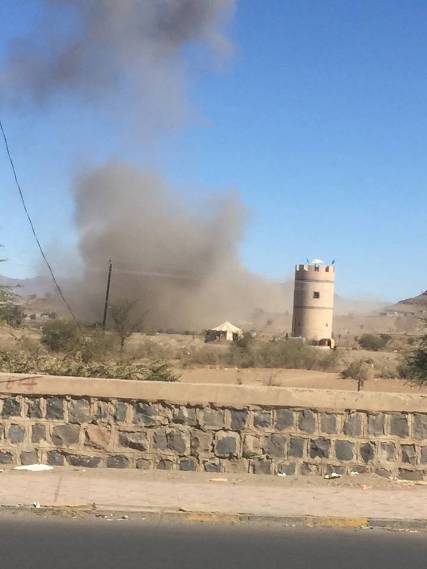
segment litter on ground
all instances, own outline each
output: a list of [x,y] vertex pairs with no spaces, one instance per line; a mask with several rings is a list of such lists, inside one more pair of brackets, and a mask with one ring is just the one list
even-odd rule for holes
[[17,466],[13,469],[15,470],[19,470],[36,472],[43,471],[53,470],[53,467],[48,465],[40,464],[33,464],[31,465],[27,465]]
[[328,474],[324,476],[324,478],[329,480],[330,479],[337,479],[342,477],[342,475],[335,472],[330,473],[332,474]]

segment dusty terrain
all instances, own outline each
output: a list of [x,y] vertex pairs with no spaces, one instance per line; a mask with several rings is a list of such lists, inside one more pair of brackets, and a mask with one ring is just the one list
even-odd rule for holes
[[[187,383],[251,384],[258,385],[285,386],[293,387],[350,390],[357,390],[357,381],[350,379],[342,379],[339,372],[327,372],[298,369],[250,368],[246,369],[230,368],[223,368],[212,366],[199,366],[183,367],[178,364],[176,369],[181,381]],[[129,344],[129,351],[138,350],[138,346],[148,340],[167,349],[178,350],[184,353],[192,349],[196,349],[207,346],[214,351],[220,351],[228,349],[228,345],[205,344],[200,336],[173,334],[160,334],[152,336],[148,336],[141,334],[133,334]],[[389,351],[377,352],[359,349],[338,349],[339,367],[343,369],[352,362],[358,360],[372,360],[378,368],[385,369],[395,366],[400,357],[399,353]],[[401,379],[390,379],[374,378],[366,381],[363,387],[366,391],[393,392],[427,392],[427,386],[423,387]]]
[[[388,351],[378,352],[340,347],[337,351],[338,363],[336,372],[328,372],[300,369],[250,368],[225,368],[208,361],[199,364],[191,363],[191,353],[198,350],[207,350],[216,355],[229,349],[229,344],[205,344],[202,335],[180,334],[157,334],[151,335],[136,333],[129,338],[126,350],[129,355],[138,358],[144,357],[165,359],[174,362],[173,366],[181,382],[190,383],[246,384],[346,390],[357,390],[357,381],[350,379],[343,379],[338,372],[356,360],[373,361],[377,370],[395,369],[401,356],[400,352]],[[366,381],[362,389],[367,391],[390,392],[427,392],[427,388],[399,379],[374,378]],[[0,330],[0,349],[11,349],[22,336],[37,341],[40,337],[40,330],[28,327],[15,329],[2,326]]]
[[[270,369],[227,369],[197,368],[196,369],[178,370],[181,382],[189,383],[251,384],[306,388],[332,389],[357,391],[357,382],[350,379],[342,379],[339,373],[334,373],[306,370]],[[362,390],[378,392],[400,392],[427,393],[427,386],[420,387],[404,380],[396,379],[386,379],[374,378],[365,382]]]

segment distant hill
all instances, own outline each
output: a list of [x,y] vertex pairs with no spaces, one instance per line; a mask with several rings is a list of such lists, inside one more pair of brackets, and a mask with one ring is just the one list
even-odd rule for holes
[[417,296],[399,301],[399,302],[391,306],[387,307],[387,312],[394,312],[416,314],[420,314],[427,313],[427,290]]
[[32,278],[22,279],[12,278],[0,275],[0,285],[4,285],[14,287],[16,293],[20,296],[27,297],[25,296],[36,295],[42,297],[49,293],[55,292],[51,279],[46,276],[37,276]]
[[358,299],[346,298],[339,295],[335,295],[335,314],[345,315],[350,313],[359,314],[368,314],[380,311],[384,309],[386,305],[386,303],[379,300],[367,299]]

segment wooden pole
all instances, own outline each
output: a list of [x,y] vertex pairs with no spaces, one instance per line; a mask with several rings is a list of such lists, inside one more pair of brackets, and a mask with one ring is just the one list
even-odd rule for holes
[[108,309],[110,290],[112,271],[112,262],[110,258],[109,263],[108,274],[107,279],[107,283],[105,299],[104,310],[103,318],[103,322],[102,326],[104,331],[106,330],[106,325],[108,313]]

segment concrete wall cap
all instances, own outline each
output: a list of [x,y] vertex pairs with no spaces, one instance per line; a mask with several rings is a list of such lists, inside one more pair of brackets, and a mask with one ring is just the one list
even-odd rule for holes
[[49,395],[81,397],[95,397],[107,399],[166,401],[179,404],[203,405],[212,404],[218,406],[241,408],[246,406],[283,407],[295,407],[332,410],[354,410],[396,412],[427,412],[427,394],[360,392],[320,389],[260,386],[250,386],[215,384],[194,384],[108,379],[53,376],[30,374],[12,374],[0,373],[0,395],[6,396],[12,394],[49,396]]

